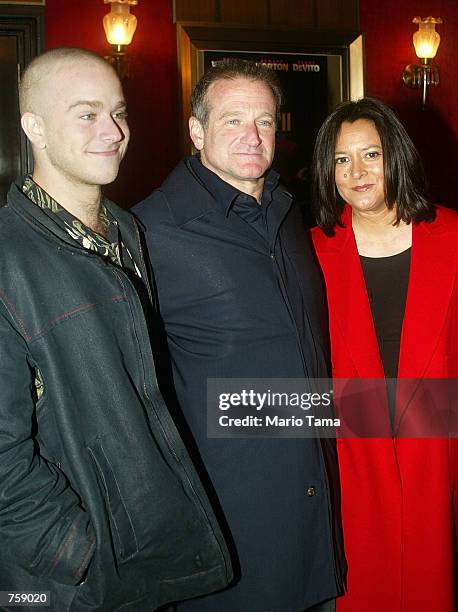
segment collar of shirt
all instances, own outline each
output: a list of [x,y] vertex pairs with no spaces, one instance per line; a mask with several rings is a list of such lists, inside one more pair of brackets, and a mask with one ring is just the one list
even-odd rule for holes
[[[239,190],[222,179],[212,171],[202,164],[199,153],[189,158],[189,162],[192,169],[208,190],[215,200],[222,205],[227,216],[233,207],[235,202],[239,205],[248,205],[257,209],[262,208],[267,208],[272,199],[272,192],[277,187],[279,180],[279,174],[273,170],[269,170],[265,178],[261,202],[261,206],[259,206],[255,198]],[[241,207],[237,205],[237,210]]]
[[100,220],[106,231],[106,238],[88,227],[64,208],[33,180],[31,176],[27,176],[22,186],[22,191],[32,202],[36,204],[57,224],[64,230],[85,249],[96,252],[122,268],[121,254],[122,246],[117,222],[102,202]]

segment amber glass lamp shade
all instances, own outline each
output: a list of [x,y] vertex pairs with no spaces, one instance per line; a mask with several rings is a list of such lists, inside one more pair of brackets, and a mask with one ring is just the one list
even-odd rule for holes
[[130,2],[117,2],[115,1],[111,3],[111,9],[110,13],[106,14],[103,19],[103,24],[107,39],[111,45],[121,46],[130,45],[137,26],[137,20],[136,16],[130,13]]
[[430,16],[422,20],[419,16],[413,19],[413,23],[418,23],[419,29],[413,35],[413,42],[417,57],[421,59],[433,59],[436,55],[440,42],[440,35],[435,29],[436,24],[442,23],[442,18],[434,18]]

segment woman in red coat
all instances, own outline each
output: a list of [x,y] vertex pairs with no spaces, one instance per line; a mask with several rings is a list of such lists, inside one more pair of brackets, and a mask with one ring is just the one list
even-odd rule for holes
[[424,174],[417,151],[395,114],[381,102],[367,97],[357,102],[344,102],[326,119],[318,135],[314,157],[314,187],[318,226],[313,231],[313,239],[326,283],[329,309],[333,378],[375,378],[397,379],[397,392],[386,393],[384,416],[389,434],[378,438],[340,437],[338,443],[342,491],[342,513],[348,566],[348,593],[336,603],[338,612],[453,612],[456,608],[456,559],[454,497],[456,479],[455,440],[403,436],[401,423],[414,422],[425,403],[404,389],[400,379],[457,378],[458,370],[458,213],[431,205],[426,198]]

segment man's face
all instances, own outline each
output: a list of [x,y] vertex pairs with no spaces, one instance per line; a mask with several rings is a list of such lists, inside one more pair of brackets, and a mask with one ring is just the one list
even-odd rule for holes
[[204,129],[195,117],[190,119],[191,137],[197,149],[201,151],[201,162],[225,181],[244,192],[254,195],[262,189],[265,174],[271,165],[275,149],[275,125],[276,109],[274,97],[269,87],[261,81],[252,81],[245,78],[221,79],[212,84],[207,93],[207,102],[209,110],[208,124]]
[[42,160],[51,176],[56,174],[74,184],[85,185],[102,185],[110,183],[116,178],[121,160],[125,153],[129,138],[129,131],[126,120],[125,103],[121,85],[115,73],[111,68],[100,63],[83,60],[71,64],[66,63],[59,67],[51,77],[48,91],[42,95],[49,96],[48,107],[42,114],[44,134],[44,144]]

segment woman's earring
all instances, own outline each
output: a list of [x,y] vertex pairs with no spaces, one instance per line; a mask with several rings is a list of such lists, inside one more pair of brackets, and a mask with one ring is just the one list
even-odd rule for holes
[[344,178],[347,178],[347,174],[344,174]]

